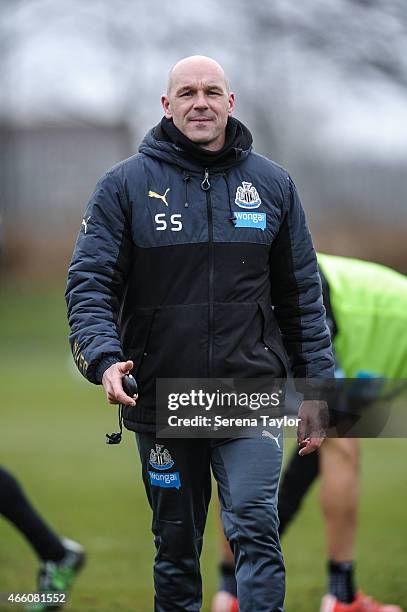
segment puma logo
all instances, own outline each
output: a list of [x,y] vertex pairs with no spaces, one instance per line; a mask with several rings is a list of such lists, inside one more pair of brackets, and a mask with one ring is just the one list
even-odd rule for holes
[[89,216],[86,220],[85,217],[82,221],[81,226],[84,226],[84,232],[86,235],[87,231],[88,223],[91,217]]
[[275,441],[278,447],[279,449],[280,447],[279,439],[280,435],[279,433],[277,436],[276,436],[265,430],[263,430],[262,435],[264,437],[268,437]]
[[164,194],[162,195],[150,190],[148,193],[148,197],[153,198],[161,199],[167,207],[168,205],[168,203],[166,199],[167,194],[170,190],[170,188],[167,188]]

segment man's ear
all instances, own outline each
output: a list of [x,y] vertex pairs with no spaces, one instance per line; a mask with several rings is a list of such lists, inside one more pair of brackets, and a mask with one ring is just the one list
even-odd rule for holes
[[229,97],[228,104],[229,104],[228,113],[230,115],[232,115],[234,109],[235,103],[235,94],[232,92],[229,93]]
[[172,113],[170,109],[170,102],[168,96],[164,93],[161,97],[161,102],[164,112],[164,114],[167,119],[171,119],[172,117]]

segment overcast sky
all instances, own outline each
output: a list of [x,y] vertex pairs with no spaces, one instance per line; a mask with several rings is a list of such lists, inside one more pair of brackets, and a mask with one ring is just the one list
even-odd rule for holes
[[207,1],[198,5],[187,0],[173,0],[168,7],[158,0],[149,2],[120,0],[92,0],[88,2],[39,0],[0,0],[3,32],[0,107],[3,113],[21,121],[81,118],[105,121],[129,120],[135,125],[140,135],[161,117],[159,100],[170,67],[178,58],[195,53],[208,54],[223,62],[237,95],[237,114],[261,132],[263,124],[270,122],[271,133],[283,133],[286,147],[312,142],[317,149],[386,157],[403,157],[407,151],[407,46],[405,5],[396,1],[383,3],[367,0],[309,0],[299,3],[293,0],[247,2],[243,0]]

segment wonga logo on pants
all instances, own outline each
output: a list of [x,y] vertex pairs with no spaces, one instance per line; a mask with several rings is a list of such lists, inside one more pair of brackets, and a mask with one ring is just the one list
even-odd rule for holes
[[150,484],[153,486],[157,486],[165,488],[175,488],[179,489],[181,486],[179,472],[175,472],[164,474],[162,470],[169,470],[174,464],[174,462],[169,451],[162,445],[156,444],[155,449],[151,449],[150,453],[149,462],[151,466],[160,471],[161,472],[148,471],[150,478]]
[[165,488],[175,488],[179,489],[181,486],[179,472],[174,472],[166,474],[149,471],[150,481],[151,486],[157,486]]

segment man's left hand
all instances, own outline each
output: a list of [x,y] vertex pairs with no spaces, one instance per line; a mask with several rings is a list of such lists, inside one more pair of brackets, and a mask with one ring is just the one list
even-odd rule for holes
[[328,424],[328,407],[326,401],[316,400],[304,400],[300,406],[298,416],[300,420],[297,431],[297,442],[300,448],[298,455],[303,456],[312,453],[320,447],[326,435],[326,431]]

